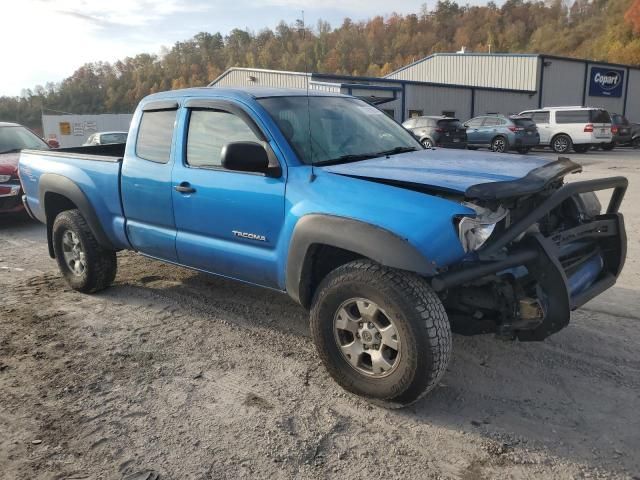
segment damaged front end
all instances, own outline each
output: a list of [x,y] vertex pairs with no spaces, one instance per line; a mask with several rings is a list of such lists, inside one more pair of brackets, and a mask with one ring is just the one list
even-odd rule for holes
[[[517,338],[524,341],[541,340],[569,325],[570,312],[615,284],[624,264],[626,253],[626,238],[623,217],[618,211],[628,184],[624,176],[563,184],[564,175],[581,170],[579,166],[567,159],[560,159],[519,180],[491,183],[472,186],[465,193],[467,204],[476,212],[475,216],[455,219],[461,243],[468,253],[464,262],[432,278],[432,286],[440,295],[455,329],[462,334],[472,334],[494,332],[505,338]],[[613,190],[606,212],[602,213],[595,191]]]

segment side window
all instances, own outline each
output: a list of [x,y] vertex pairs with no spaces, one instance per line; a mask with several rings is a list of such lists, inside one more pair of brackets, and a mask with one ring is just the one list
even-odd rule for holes
[[549,112],[534,112],[529,115],[523,114],[524,116],[528,116],[537,124],[548,124],[550,116]]
[[475,118],[467,122],[467,126],[471,128],[477,128],[481,127],[484,119],[481,117],[479,118]]
[[240,141],[247,141],[260,142],[260,140],[246,123],[236,115],[224,111],[214,110],[192,110],[190,117],[187,141],[187,152],[186,163],[193,167],[221,167],[221,149],[228,143]]
[[568,110],[564,111],[559,109],[556,113],[556,123],[560,124],[581,123],[588,123],[591,121],[590,116],[590,112],[587,110]]
[[501,123],[500,119],[493,117],[486,117],[483,124],[483,127],[497,126],[498,125]]
[[144,112],[140,124],[136,145],[136,155],[143,159],[158,163],[168,163],[170,158],[171,148],[176,115],[176,110],[160,110],[158,111],[150,111]]

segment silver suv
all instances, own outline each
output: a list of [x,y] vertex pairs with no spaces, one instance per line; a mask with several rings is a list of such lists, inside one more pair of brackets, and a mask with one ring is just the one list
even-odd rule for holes
[[567,153],[572,149],[578,153],[585,153],[593,146],[599,146],[611,143],[613,138],[610,114],[605,109],[586,107],[548,107],[543,109],[522,111],[520,115],[529,117],[536,123],[540,137],[540,146],[550,146],[556,153]]

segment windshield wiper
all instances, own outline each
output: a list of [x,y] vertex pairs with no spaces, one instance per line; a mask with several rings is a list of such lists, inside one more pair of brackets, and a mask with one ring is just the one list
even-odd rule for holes
[[410,152],[413,151],[417,151],[417,147],[395,147],[395,148],[377,153],[376,156],[385,156],[397,154]]
[[379,154],[373,153],[369,153],[365,154],[351,154],[345,155],[332,159],[325,160],[313,163],[314,165],[319,166],[336,165],[334,164],[346,163],[354,161],[370,159],[380,155]]
[[314,163],[314,165],[321,166],[333,165],[341,163],[370,159],[385,156],[414,151],[418,151],[416,147],[396,147],[392,149],[379,152],[362,154],[350,154],[341,156],[334,159],[326,160]]

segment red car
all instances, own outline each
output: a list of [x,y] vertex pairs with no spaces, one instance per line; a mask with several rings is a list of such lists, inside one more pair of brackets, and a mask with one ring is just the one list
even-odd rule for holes
[[22,196],[22,190],[18,174],[18,161],[21,149],[30,149],[49,150],[47,143],[26,127],[13,123],[0,122],[0,215],[4,214],[17,213],[23,211]]

